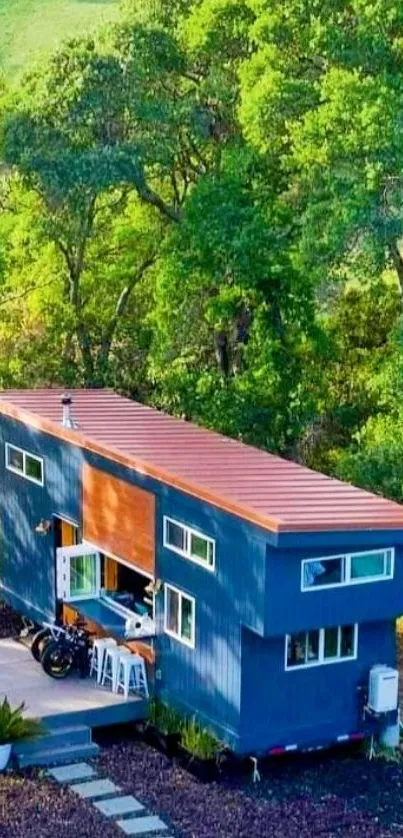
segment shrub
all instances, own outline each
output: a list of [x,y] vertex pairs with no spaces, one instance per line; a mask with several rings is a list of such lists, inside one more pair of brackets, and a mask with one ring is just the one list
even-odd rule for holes
[[149,716],[149,720],[163,735],[176,734],[180,732],[183,725],[182,717],[180,715],[177,711],[160,701],[155,700],[150,703]]
[[32,739],[44,734],[44,727],[38,720],[23,717],[23,713],[25,706],[24,702],[15,708],[12,708],[6,696],[0,706],[0,745],[7,744],[11,744],[19,741]]
[[183,723],[181,732],[182,736],[182,746],[195,757],[206,760],[215,758],[220,748],[220,744],[214,735],[210,730],[201,727],[197,722],[194,716]]

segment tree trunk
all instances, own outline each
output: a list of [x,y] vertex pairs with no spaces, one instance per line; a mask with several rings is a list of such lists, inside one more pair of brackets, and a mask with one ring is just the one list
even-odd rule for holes
[[395,241],[389,245],[389,248],[394,267],[395,268],[400,287],[401,295],[403,299],[403,259],[399,247],[398,243]]

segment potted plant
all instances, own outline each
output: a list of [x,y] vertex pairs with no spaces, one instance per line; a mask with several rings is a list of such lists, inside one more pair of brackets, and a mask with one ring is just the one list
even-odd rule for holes
[[181,744],[178,748],[181,764],[202,782],[210,782],[218,779],[219,773],[219,756],[221,748],[220,744],[214,735],[210,730],[201,727],[197,722],[195,717],[184,721],[181,732]]
[[20,741],[32,739],[43,734],[44,729],[41,723],[35,719],[25,718],[23,714],[25,707],[25,702],[21,703],[18,707],[12,708],[6,696],[0,705],[0,771],[4,771],[8,764],[11,754],[13,744]]
[[150,703],[148,720],[145,729],[145,737],[148,743],[160,750],[170,758],[176,755],[181,736],[182,718],[173,708],[160,701],[155,699]]

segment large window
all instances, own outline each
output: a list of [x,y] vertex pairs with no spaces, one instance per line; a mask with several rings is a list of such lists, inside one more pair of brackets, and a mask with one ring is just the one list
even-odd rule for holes
[[301,588],[304,592],[322,588],[385,580],[393,578],[394,568],[394,548],[385,549],[314,559],[302,560]]
[[166,633],[188,646],[194,648],[195,642],[195,600],[177,589],[169,585],[165,585],[165,602],[164,629]]
[[197,563],[211,570],[214,570],[215,562],[215,541],[209,537],[198,531],[167,517],[164,517],[164,546]]
[[301,632],[286,636],[285,651],[285,666],[286,670],[344,661],[355,659],[357,655],[358,626],[355,624]]
[[13,445],[6,443],[5,450],[5,463],[7,470],[19,475],[39,485],[43,485],[44,481],[44,476],[43,459]]

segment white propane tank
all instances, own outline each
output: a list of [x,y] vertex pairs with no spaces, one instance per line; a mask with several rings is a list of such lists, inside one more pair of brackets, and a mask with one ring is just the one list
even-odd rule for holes
[[395,669],[386,665],[376,665],[371,668],[369,676],[369,682],[368,705],[375,713],[385,713],[396,710],[398,705],[398,671]]

